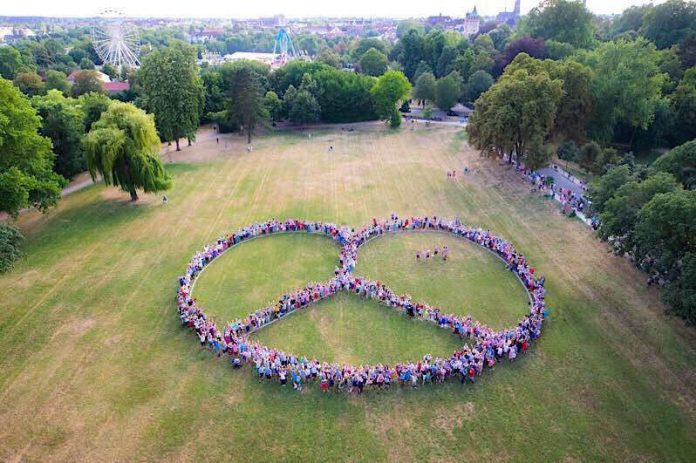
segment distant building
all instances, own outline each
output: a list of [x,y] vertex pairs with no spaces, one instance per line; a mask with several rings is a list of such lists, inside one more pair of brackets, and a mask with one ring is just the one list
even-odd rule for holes
[[462,32],[464,35],[471,36],[476,34],[479,32],[480,24],[481,19],[477,11],[476,5],[473,10],[466,14],[464,21]]
[[130,86],[129,82],[103,82],[103,87],[110,95],[117,93],[130,90]]
[[233,62],[241,60],[248,60],[260,62],[265,64],[272,65],[277,55],[271,53],[249,52],[235,52],[235,53],[224,55],[223,61],[228,62]]
[[0,27],[0,42],[11,44],[19,40],[26,38],[36,36],[35,32],[30,29],[26,28]]
[[431,26],[445,26],[453,20],[450,16],[444,16],[441,14],[437,15],[439,16],[431,16],[426,19],[426,23]]
[[511,12],[500,12],[496,17],[496,21],[500,23],[508,24],[510,26],[515,26],[519,22],[520,16],[521,4],[521,0],[516,0],[515,3],[514,10]]
[[[83,70],[74,70],[68,75],[67,80],[70,84],[74,83],[76,78]],[[98,74],[98,78],[104,83],[112,82],[111,81],[110,77],[106,74],[100,71],[94,71]]]

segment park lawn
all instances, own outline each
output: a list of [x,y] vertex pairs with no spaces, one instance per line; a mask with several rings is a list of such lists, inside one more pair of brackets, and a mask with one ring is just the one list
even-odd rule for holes
[[[657,290],[645,288],[643,276],[624,260],[615,257],[577,222],[562,217],[551,203],[533,194],[515,173],[467,148],[454,128],[435,128],[389,132],[379,126],[354,131],[323,131],[311,138],[298,134],[277,134],[257,139],[250,155],[239,136],[221,138],[228,148],[203,135],[193,147],[164,155],[176,183],[165,206],[154,194],[133,205],[117,190],[97,186],[72,194],[46,215],[27,213],[18,222],[27,237],[25,258],[12,273],[0,276],[4,296],[0,320],[0,460],[288,460],[315,460],[693,461],[696,447],[696,334],[678,321],[665,318]],[[196,337],[180,326],[175,310],[176,279],[194,252],[223,233],[269,217],[300,217],[357,226],[390,213],[453,216],[508,237],[547,278],[550,317],[541,340],[515,363],[498,365],[474,386],[457,384],[365,394],[361,398],[323,394],[313,385],[299,393],[271,384],[258,384],[250,368],[234,372],[225,361],[199,349]],[[463,242],[452,243],[452,266],[432,261],[419,268],[410,260],[414,247],[427,246],[431,235],[401,235],[377,239],[363,247],[356,271],[454,311],[464,310],[493,325],[513,323],[524,311],[524,293],[496,259]],[[257,334],[263,341],[328,358],[372,361],[411,358],[424,349],[450,351],[452,338],[429,326],[421,326],[382,307],[346,294],[321,303]],[[332,272],[337,247],[317,237],[275,237],[244,243],[203,274],[211,287],[203,290],[222,320],[258,303],[265,304],[296,284]],[[471,175],[450,181],[444,172],[465,166],[475,169]],[[229,279],[232,298],[213,288]],[[269,293],[246,290],[258,284]]]

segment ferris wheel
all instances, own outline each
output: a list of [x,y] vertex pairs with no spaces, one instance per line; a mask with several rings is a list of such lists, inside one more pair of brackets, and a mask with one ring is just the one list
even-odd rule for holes
[[96,52],[103,62],[111,64],[117,67],[125,66],[131,68],[138,66],[139,64],[138,56],[140,47],[140,42],[137,30],[133,25],[126,22],[123,13],[118,10],[109,8],[102,11],[98,16],[98,22],[93,26],[91,35],[94,48]]

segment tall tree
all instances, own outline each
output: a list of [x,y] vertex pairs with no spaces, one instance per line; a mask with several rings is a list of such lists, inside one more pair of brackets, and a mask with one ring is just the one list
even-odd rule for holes
[[581,2],[564,0],[549,0],[542,3],[539,7],[533,8],[523,21],[520,27],[523,33],[527,33],[531,36],[568,43],[577,48],[586,48],[593,44],[595,24],[593,15]]
[[258,124],[268,120],[269,116],[264,104],[265,91],[259,74],[252,68],[248,66],[223,68],[223,78],[227,90],[228,100],[228,109],[230,120],[241,128],[247,135],[247,142],[251,143],[252,138]]
[[466,92],[467,100],[474,103],[479,97],[482,94],[490,88],[495,82],[492,76],[484,71],[477,71],[471,75],[466,85]]
[[157,50],[147,55],[143,60],[142,66],[138,74],[138,82],[143,92],[144,106],[147,110],[155,115],[156,126],[160,136],[164,141],[176,143],[176,151],[180,150],[179,139],[183,137],[194,139],[204,107],[205,100],[203,86],[197,71],[195,59],[195,49],[186,45],[177,43],[173,46]]
[[580,56],[580,60],[591,68],[593,73],[591,84],[593,99],[593,115],[590,122],[591,135],[595,138],[605,141],[611,140],[618,125],[622,123],[635,131],[640,128],[646,129],[652,120],[657,102],[661,97],[661,90],[665,77],[658,67],[658,54],[654,45],[643,39],[631,42],[623,41],[602,43],[593,51]]
[[387,72],[377,79],[376,84],[372,87],[371,91],[374,101],[375,108],[377,113],[382,119],[390,121],[392,127],[398,127],[401,122],[397,107],[404,99],[408,98],[411,91],[411,85],[406,77],[402,72],[393,70]]
[[640,210],[646,204],[657,194],[673,192],[681,188],[674,177],[668,173],[660,172],[642,181],[634,179],[621,186],[606,203],[603,211],[600,215],[601,223],[598,233],[601,238],[607,239],[611,236],[620,237],[619,242],[622,250],[631,250],[635,245],[633,234]]
[[413,93],[414,98],[418,100],[425,101],[434,101],[436,94],[436,80],[434,75],[430,72],[425,72],[419,76],[416,82]]
[[94,122],[98,121],[101,117],[102,113],[108,109],[112,101],[109,97],[101,93],[88,93],[80,96],[78,99],[80,107],[84,115],[84,124],[86,132],[90,130]]
[[520,69],[512,73],[505,73],[500,80],[477,100],[476,109],[469,121],[467,129],[470,139],[476,147],[486,153],[508,158],[510,164],[515,154],[521,161],[532,143],[538,143],[548,135],[553,127],[556,111],[562,95],[562,82],[551,78],[547,73],[531,74],[526,69]]
[[361,72],[367,75],[376,77],[382,75],[387,70],[388,66],[387,56],[383,53],[374,48],[370,48],[360,57],[359,63]]
[[694,2],[681,0],[669,0],[646,11],[640,32],[660,49],[669,48],[674,45],[685,39],[691,34],[696,31],[696,5]]
[[146,192],[157,192],[169,189],[172,183],[170,176],[164,169],[159,156],[160,141],[156,130],[153,116],[128,103],[113,102],[99,120],[93,124],[92,128],[85,138],[84,146],[89,170],[94,180],[99,173],[103,177],[105,184],[117,186],[129,193],[132,201],[138,200],[137,189],[142,189]]
[[423,58],[424,60],[423,47],[423,38],[416,30],[411,29],[401,38],[400,43],[402,47],[402,52],[399,61],[402,66],[404,74],[410,79],[413,79],[416,69]]
[[308,90],[300,89],[293,98],[290,104],[289,112],[288,116],[290,121],[295,123],[302,124],[314,122],[319,120],[321,109],[315,98]]
[[675,148],[669,152],[660,156],[650,167],[651,172],[665,172],[671,174],[687,189],[696,189],[696,139]]
[[68,96],[70,93],[70,85],[67,80],[66,75],[62,72],[54,70],[48,70],[46,76],[45,89],[48,91],[54,89],[60,91],[63,95]]
[[21,209],[33,206],[43,211],[56,204],[60,196],[61,187],[65,185],[65,180],[52,171],[54,157],[49,139],[38,134],[40,120],[30,102],[10,81],[0,78],[0,210],[16,217]]
[[654,262],[654,269],[661,272],[668,272],[675,269],[683,257],[688,254],[696,254],[696,200],[696,190],[677,190],[670,193],[657,194],[639,212],[635,231],[636,237],[636,256],[639,260],[648,257]]
[[54,170],[65,178],[70,178],[86,169],[86,164],[82,147],[82,138],[85,132],[84,121],[84,114],[78,104],[77,100],[67,98],[59,91],[54,89],[49,91],[46,96],[37,96],[32,99],[32,104],[36,109],[38,114],[42,119],[41,134],[51,139],[54,153],[56,154]]
[[675,129],[672,133],[672,138],[677,144],[685,142],[689,140],[696,139],[696,82],[690,83],[688,76],[692,75],[696,78],[696,67],[687,72],[687,75],[678,86],[675,91],[670,97],[673,111],[675,116]]
[[25,95],[30,96],[41,94],[44,88],[44,84],[40,76],[34,72],[24,72],[17,74],[13,82]]
[[0,77],[10,80],[14,79],[22,66],[22,59],[20,54],[13,46],[0,47]]
[[436,86],[436,92],[435,103],[442,110],[447,111],[457,103],[461,94],[463,82],[461,77],[455,70],[453,72],[437,81]]

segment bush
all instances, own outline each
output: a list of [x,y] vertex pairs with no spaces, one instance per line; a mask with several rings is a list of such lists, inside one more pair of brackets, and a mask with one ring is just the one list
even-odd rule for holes
[[20,248],[24,238],[17,228],[9,224],[4,223],[0,223],[0,273],[4,273],[9,271],[13,268],[14,264],[22,255]]
[[580,151],[576,144],[573,140],[568,140],[570,141],[566,141],[559,146],[556,152],[559,159],[566,161],[577,161]]

